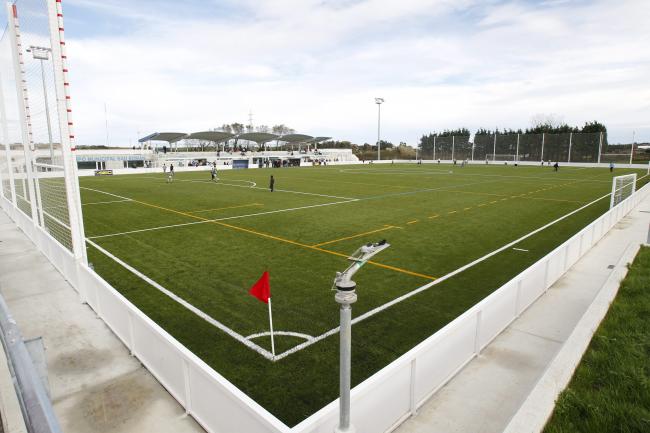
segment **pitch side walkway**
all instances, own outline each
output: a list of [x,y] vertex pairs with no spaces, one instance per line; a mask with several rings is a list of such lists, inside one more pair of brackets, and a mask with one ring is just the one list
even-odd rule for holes
[[401,433],[490,433],[503,432],[554,359],[565,342],[607,281],[611,274],[620,270],[633,260],[638,245],[648,242],[650,218],[650,196],[612,229],[606,236],[540,298],[489,345],[456,376],[426,403],[420,408],[416,416],[409,419],[395,431]]
[[184,416],[184,410],[129,352],[87,305],[81,304],[75,291],[6,215],[0,210],[0,290],[25,339],[42,337],[45,346],[51,399],[63,431],[69,433],[108,432],[112,433],[141,432],[172,433],[203,432],[202,428],[190,417]]

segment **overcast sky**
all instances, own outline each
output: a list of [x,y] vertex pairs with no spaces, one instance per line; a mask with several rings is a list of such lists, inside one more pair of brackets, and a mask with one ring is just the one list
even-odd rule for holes
[[127,145],[154,131],[199,131],[233,122],[248,123],[248,112],[252,109],[254,125],[284,123],[302,133],[330,136],[359,143],[376,142],[377,110],[373,97],[382,97],[382,139],[415,144],[423,133],[448,128],[527,128],[534,114],[552,113],[574,126],[589,120],[601,120],[610,129],[610,142],[631,142],[634,130],[638,141],[650,141],[650,0],[519,0],[183,0],[63,0],[65,24],[70,63],[70,79],[78,144],[105,144],[104,103],[107,107],[110,145]]

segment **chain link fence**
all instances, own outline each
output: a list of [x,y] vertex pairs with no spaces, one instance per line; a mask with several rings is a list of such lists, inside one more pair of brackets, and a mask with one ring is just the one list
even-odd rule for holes
[[628,144],[607,145],[607,133],[600,133],[518,134],[514,133],[502,134],[480,134],[474,135],[474,141],[470,142],[470,136],[431,136],[423,137],[418,158],[428,160],[457,160],[514,162],[521,161],[533,162],[600,163],[629,163],[640,160],[649,160],[650,156]]

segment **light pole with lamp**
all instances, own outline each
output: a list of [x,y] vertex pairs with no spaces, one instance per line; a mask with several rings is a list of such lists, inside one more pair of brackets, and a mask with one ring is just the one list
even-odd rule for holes
[[340,376],[339,423],[333,432],[338,433],[356,433],[350,421],[350,393],[351,371],[351,304],[357,301],[356,288],[356,283],[351,279],[356,272],[372,257],[390,246],[385,240],[375,243],[369,243],[356,250],[348,259],[353,262],[345,271],[336,273],[334,284],[336,290],[335,299],[340,305]]
[[380,129],[381,109],[381,105],[384,101],[384,99],[382,98],[376,97],[375,100],[376,105],[377,103],[378,109],[378,131],[377,148],[378,160],[380,160],[380,144],[381,146],[380,137]]
[[52,50],[47,47],[32,46],[26,51],[32,53],[34,59],[40,61],[42,80],[45,108],[45,112],[47,124],[48,136],[50,151],[51,164],[54,164],[54,156],[51,123],[49,112],[48,94],[47,92],[45,75],[43,62],[49,60],[49,54]]

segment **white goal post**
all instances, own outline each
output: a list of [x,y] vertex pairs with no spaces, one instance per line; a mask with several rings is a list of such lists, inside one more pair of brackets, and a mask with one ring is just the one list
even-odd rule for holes
[[612,190],[610,204],[610,209],[618,204],[633,194],[636,190],[637,173],[613,177]]

